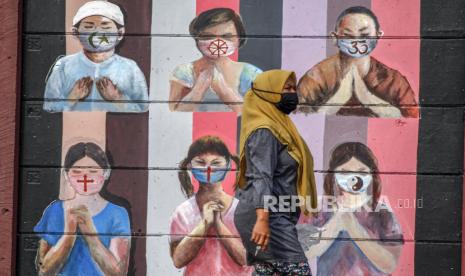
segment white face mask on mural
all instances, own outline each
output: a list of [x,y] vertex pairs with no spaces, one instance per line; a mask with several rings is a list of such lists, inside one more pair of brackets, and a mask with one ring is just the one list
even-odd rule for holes
[[371,174],[364,174],[342,173],[335,173],[335,179],[338,186],[345,191],[354,194],[360,194],[365,192],[372,183],[373,178]]
[[105,52],[113,49],[117,46],[120,41],[121,34],[119,33],[96,31],[92,32],[81,32],[78,36],[81,43],[84,49],[90,52]]
[[375,48],[377,44],[377,39],[375,38],[370,38],[366,39],[338,39],[337,41],[337,45],[341,52],[345,54],[354,58],[358,58],[366,56],[370,54]]
[[213,38],[215,39],[204,40],[200,40],[197,42],[199,50],[201,51],[203,55],[207,57],[212,59],[216,59],[222,57],[230,56],[231,55],[235,52],[236,48],[233,42],[219,38]]

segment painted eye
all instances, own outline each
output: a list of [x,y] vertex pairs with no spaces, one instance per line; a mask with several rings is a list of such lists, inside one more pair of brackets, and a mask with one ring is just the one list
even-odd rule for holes
[[205,161],[201,160],[195,160],[190,164],[194,167],[205,166],[206,162],[205,164]]

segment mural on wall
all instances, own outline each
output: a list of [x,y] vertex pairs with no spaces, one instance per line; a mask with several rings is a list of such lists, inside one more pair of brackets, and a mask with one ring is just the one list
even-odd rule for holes
[[356,6],[346,9],[338,16],[335,26],[335,30],[330,35],[340,52],[322,61],[313,67],[300,79],[298,88],[301,104],[307,104],[300,110],[306,112],[320,112],[329,114],[376,117],[418,117],[418,108],[414,93],[408,81],[400,72],[387,66],[370,55],[377,45],[378,41],[384,33],[375,14],[368,8]]
[[[177,66],[172,73],[170,80],[170,110],[175,111],[233,111],[240,114],[243,97],[252,82],[261,70],[253,65],[245,62],[237,62],[230,58],[246,41],[246,32],[245,27],[239,15],[229,8],[218,8],[205,11],[192,20],[189,26],[189,33],[195,40],[196,45],[203,57],[192,62]],[[221,106],[217,103],[226,103]]]
[[[238,163],[237,156],[231,154],[225,143],[217,136],[205,136],[198,139],[190,146],[187,157],[180,163],[179,180],[181,184],[181,189],[188,199],[176,208],[170,220],[170,234],[169,239],[171,255],[174,265],[178,268],[185,268],[185,275],[250,275],[253,270],[245,265],[245,250],[238,235],[238,231],[234,223],[234,213],[238,203],[237,199],[224,192],[222,188],[222,183],[231,167],[232,162]],[[200,184],[198,190],[195,194],[188,170],[190,170],[194,179]],[[219,237],[213,239],[209,237]]]
[[[131,166],[143,164],[146,156],[136,154],[146,140],[146,134],[141,138],[144,112],[148,110],[148,89],[144,74],[135,61],[117,54],[134,44],[133,40],[121,43],[126,33],[125,11],[116,4],[106,1],[75,1],[66,3],[67,13],[66,22],[72,22],[72,41],[66,40],[67,56],[60,56],[47,74],[43,109],[58,115],[62,124],[61,131],[52,130],[51,136],[57,133],[61,136],[61,159],[55,161],[64,168],[58,179],[60,185],[59,198],[47,207],[40,222],[34,228],[41,239],[36,261],[38,274],[74,275],[77,271],[83,275],[124,275],[145,270],[145,245],[139,240],[131,240],[131,225],[135,227],[134,232],[141,232],[145,227],[144,193],[137,194],[146,190],[146,173],[128,169],[116,169],[110,181],[110,160],[118,166],[126,161]],[[143,142],[139,145],[120,147],[128,140],[122,130],[127,132],[132,126],[126,126],[128,122],[135,123],[130,142]],[[126,151],[135,151],[136,157],[123,156]],[[106,147],[110,148],[113,156],[104,154]],[[135,48],[140,48],[145,44],[138,42]],[[135,185],[133,189],[127,189],[127,184]],[[106,112],[115,112],[121,114],[110,114]]]
[[34,228],[40,239],[36,260],[37,271],[42,275],[71,275],[79,271],[80,275],[122,275],[127,273],[131,243],[131,233],[129,217],[126,209],[106,200],[100,194],[107,184],[111,171],[110,164],[105,153],[97,144],[89,142],[72,145],[66,155],[63,173],[66,179],[65,186],[62,192],[68,195],[73,194],[72,198],[65,200],[55,200],[46,208],[41,219]]
[[[329,172],[325,177],[323,194],[336,200],[330,201],[323,207],[328,209],[318,213],[318,217],[312,219],[310,230],[304,227],[300,228],[302,236],[308,236],[306,232],[310,231],[314,233],[312,239],[304,240],[302,245],[307,248],[306,255],[309,259],[317,258],[318,275],[333,275],[337,274],[352,275],[390,275],[396,269],[404,240],[401,228],[390,206],[381,198],[382,184],[378,172],[377,159],[369,148],[361,143],[351,142],[339,145],[332,151],[329,167]],[[321,230],[315,232],[315,228]],[[317,242],[312,241],[316,238]]]
[[78,53],[59,58],[54,64],[50,74],[46,81],[44,110],[52,112],[73,111],[98,111],[121,112],[145,112],[148,108],[148,90],[145,78],[141,70],[133,60],[115,54],[116,46],[124,39],[125,29],[124,16],[119,6],[106,1],[90,1],[81,6],[73,19],[73,34],[82,46],[83,50]]
[[[302,77],[297,91],[300,95],[302,113],[291,114],[291,118],[314,154],[317,184],[319,195],[325,195],[325,174],[335,168],[326,165],[333,158],[331,149],[339,145],[356,144],[366,148],[377,168],[368,167],[373,164],[361,159],[359,166],[350,169],[352,174],[359,177],[354,185],[347,184],[347,189],[359,189],[360,195],[354,197],[348,192],[342,197],[342,188],[334,189],[331,195],[348,200],[349,207],[358,200],[370,198],[374,186],[380,189],[383,182],[383,195],[377,194],[377,199],[386,197],[390,204],[382,205],[379,213],[363,211],[344,213],[344,221],[337,224],[342,236],[330,236],[326,226],[334,216],[329,213],[323,214],[313,221],[302,220],[304,228],[325,237],[312,247],[320,252],[307,254],[313,273],[323,275],[331,269],[326,261],[334,250],[350,250],[359,261],[353,264],[344,255],[338,260],[339,270],[348,272],[373,271],[374,275],[405,275],[411,272],[413,260],[413,246],[402,241],[414,239],[415,208],[404,208],[396,203],[400,200],[414,200],[416,175],[401,175],[416,171],[416,144],[419,112],[417,102],[418,92],[418,56],[414,54],[405,57],[399,52],[405,45],[401,39],[387,42],[380,26],[387,29],[386,36],[409,35],[416,32],[410,30],[399,33],[392,32],[392,22],[386,18],[394,16],[398,7],[371,4],[363,0],[364,8],[334,1],[319,1],[312,6],[305,1],[287,1],[282,3],[283,27],[282,33],[270,33],[265,22],[262,30],[248,22],[258,23],[252,18],[242,15],[242,9],[251,8],[242,1],[223,1],[224,3],[207,3],[196,1],[182,2],[176,12],[185,16],[195,14],[198,18],[220,7],[228,6],[237,12],[240,6],[242,20],[247,27],[254,30],[248,38],[248,44],[238,50],[239,60],[259,64],[253,59],[241,59],[241,51],[247,50],[254,53],[259,60],[263,52],[261,48],[247,49],[253,40],[274,40],[278,38],[254,37],[262,35],[281,36],[283,48],[271,54],[281,56],[282,63],[302,76],[311,67],[320,74],[316,88],[331,79],[332,89],[339,88],[341,81],[349,98],[332,112],[325,112],[308,108],[332,105],[323,101],[311,103],[303,96],[306,91],[302,87],[312,69]],[[230,112],[195,112],[191,114],[175,112],[167,114],[157,109],[164,106],[158,105],[151,110],[150,133],[151,167],[175,167],[185,154],[180,152],[179,146],[187,147],[199,138],[198,134],[219,136],[237,140],[239,127],[229,134],[232,124],[222,116]],[[168,249],[163,239],[147,241],[148,270],[172,275],[189,274],[189,266],[178,265],[169,267],[165,264],[178,261],[173,258],[172,242],[188,235],[188,229],[180,237],[169,228],[155,225],[164,222],[172,225],[174,216],[166,217],[166,211],[178,213],[180,206],[187,205],[180,190],[174,190],[172,184],[178,177],[177,173],[157,171],[149,177],[149,190],[148,233],[170,233],[170,244]],[[159,95],[157,99],[162,99],[168,89],[170,93],[169,107],[171,111],[184,109],[174,108],[181,98],[172,98],[176,72],[182,60],[198,56],[192,50],[193,45],[182,38],[170,38],[160,37],[154,39],[153,50],[160,58],[152,59],[153,74],[151,95]],[[331,38],[340,45],[351,41],[343,39],[355,39],[353,44],[362,54],[351,56],[341,52],[334,56],[325,56],[326,52],[318,50],[318,45],[326,46],[326,39],[321,39],[318,24],[335,32]],[[166,27],[170,16],[163,7],[172,5],[158,0],[158,9],[154,9],[154,33],[170,33],[185,34],[185,18],[175,22],[173,27]],[[182,106],[192,105],[183,111],[232,111],[226,106],[211,103],[225,102],[220,99],[201,101],[186,97]],[[359,246],[354,240],[370,237],[362,244],[368,251],[357,252]],[[174,142],[178,144],[168,153],[160,144]],[[348,183],[353,179],[346,174],[340,174],[340,181]],[[373,248],[383,253],[383,258],[373,259]],[[318,67],[325,58],[332,64],[322,69]],[[418,6],[412,5],[404,8],[410,9],[410,13],[418,13]],[[328,247],[323,250],[319,249],[323,241],[330,241]],[[234,192],[223,182],[223,190],[230,194]],[[335,22],[327,21],[332,13],[337,13]],[[296,20],[305,21],[306,25],[290,24]],[[160,82],[167,79],[171,80],[169,88]],[[346,67],[335,68],[342,59]],[[401,183],[405,189],[397,191],[395,187]],[[328,90],[315,95],[322,95],[335,92]],[[328,250],[333,243],[341,248]],[[337,166],[350,166],[347,160]],[[397,138],[397,149],[392,149],[393,143]],[[186,133],[192,133],[181,137],[179,129]],[[304,17],[308,14],[316,13],[314,17]],[[303,243],[303,247],[308,251],[308,243]],[[392,175],[383,172],[401,172]],[[197,50],[202,46],[196,42]],[[382,164],[378,167],[376,158]],[[411,46],[412,54],[416,48]],[[207,110],[211,107],[221,109]],[[200,60],[205,59],[204,52]],[[333,71],[322,71],[329,68]],[[293,38],[300,35],[305,37]]]
[[[234,212],[239,202],[232,194],[237,166],[236,148],[238,140],[243,97],[261,71],[252,55],[261,56],[265,49],[245,44],[246,40],[281,41],[282,48],[269,47],[287,69],[296,71],[300,81],[296,90],[300,97],[300,111],[289,115],[314,155],[318,195],[337,197],[337,204],[355,210],[360,203],[374,207],[386,194],[394,205],[398,199],[414,198],[418,109],[417,100],[417,56],[412,55],[405,59],[379,52],[385,47],[397,54],[400,41],[394,40],[388,44],[383,39],[386,17],[396,13],[397,6],[377,8],[369,0],[363,1],[365,8],[336,1],[317,0],[311,5],[305,0],[282,1],[279,12],[283,14],[280,33],[272,33],[266,24],[238,14],[251,7],[250,2],[239,0],[212,1],[196,0],[152,0],[152,33],[130,37],[136,41],[150,36],[151,55],[147,66],[116,54],[126,33],[123,12],[118,6],[106,1],[89,1],[81,7],[73,19],[73,34],[82,47],[82,51],[58,59],[52,68],[46,84],[44,111],[63,112],[63,142],[83,137],[84,128],[93,132],[71,147],[62,147],[64,169],[60,199],[51,203],[34,229],[41,239],[37,257],[37,268],[44,272],[62,272],[80,270],[87,274],[134,274],[195,275],[216,274],[251,275],[254,268],[246,266],[245,250],[233,220]],[[328,275],[344,270],[347,274],[402,275],[410,273],[414,256],[412,244],[404,244],[404,240],[414,240],[414,209],[392,209],[380,204],[381,211],[323,212],[313,219],[300,219],[301,231],[311,232],[311,240],[301,243],[315,275]],[[147,172],[148,179],[133,179],[129,171],[119,170],[121,189],[133,190],[125,185],[146,186],[148,191],[129,199],[124,192],[117,201],[105,196],[111,165],[104,153],[109,140],[123,154],[149,158],[148,164],[133,164],[135,159],[119,159],[116,166]],[[127,133],[122,123],[106,124],[107,112],[143,112],[149,110],[148,125],[148,149],[132,153],[124,142],[111,133]],[[336,55],[326,56],[326,27],[334,29],[330,37],[340,51]],[[136,216],[147,223],[136,232],[144,238],[131,240],[131,225],[137,221]],[[147,83],[139,66],[150,69],[150,105]],[[83,144],[87,153],[73,161],[69,160]],[[135,261],[134,247],[138,243],[145,243]],[[330,13],[340,14],[335,23],[326,20]],[[100,139],[106,143],[88,143],[91,138]],[[245,49],[252,54],[241,58],[240,53]],[[147,197],[147,205],[136,200],[141,197]],[[134,122],[136,129],[147,121]],[[245,26],[255,31],[247,36]],[[123,119],[123,114],[114,114],[114,118]],[[84,268],[78,259],[90,264]],[[123,208],[120,200],[129,202]],[[129,117],[145,114],[124,114]]]

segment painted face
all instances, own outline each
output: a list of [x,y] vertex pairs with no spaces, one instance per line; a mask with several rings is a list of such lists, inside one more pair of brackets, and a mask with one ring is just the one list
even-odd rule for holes
[[360,58],[368,55],[375,49],[379,37],[382,36],[382,32],[376,30],[375,21],[370,16],[363,14],[349,14],[342,19],[335,34],[337,39],[337,45],[342,53],[343,53],[354,58]]
[[216,59],[232,55],[236,50],[239,44],[239,40],[236,28],[233,22],[229,20],[229,22],[222,23],[205,29],[200,33],[197,39],[197,46],[203,55],[208,58],[212,59]]
[[119,29],[114,21],[110,19],[103,16],[91,16],[86,18],[81,21],[77,30],[79,39],[84,49],[90,52],[105,52],[114,49],[117,45],[123,38],[124,28]]
[[223,181],[230,167],[225,157],[215,154],[211,153],[207,153],[194,157],[191,162],[191,170],[194,177],[201,184],[215,184]]
[[368,190],[371,186],[373,179],[370,169],[356,158],[353,158],[344,164],[336,168],[337,173],[334,174],[335,178],[335,181],[339,188],[346,192],[353,194],[367,194]]
[[67,174],[68,175],[67,179],[69,183],[76,192],[81,195],[92,195],[98,193],[102,188],[105,182],[104,171],[94,160],[86,156],[75,163],[72,168],[70,168]]

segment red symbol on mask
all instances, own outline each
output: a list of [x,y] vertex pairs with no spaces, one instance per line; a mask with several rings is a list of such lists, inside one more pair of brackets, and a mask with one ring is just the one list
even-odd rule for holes
[[212,170],[210,166],[208,166],[207,169],[207,182],[210,183],[210,178],[211,172]]
[[89,179],[88,180],[87,175],[84,175],[84,179],[82,180],[77,180],[77,182],[82,183],[83,183],[84,187],[84,192],[87,192],[87,183],[92,183],[95,181],[91,179]]
[[210,44],[208,48],[211,54],[219,57],[227,53],[228,47],[225,41],[221,39],[218,38],[218,39],[213,40]]

